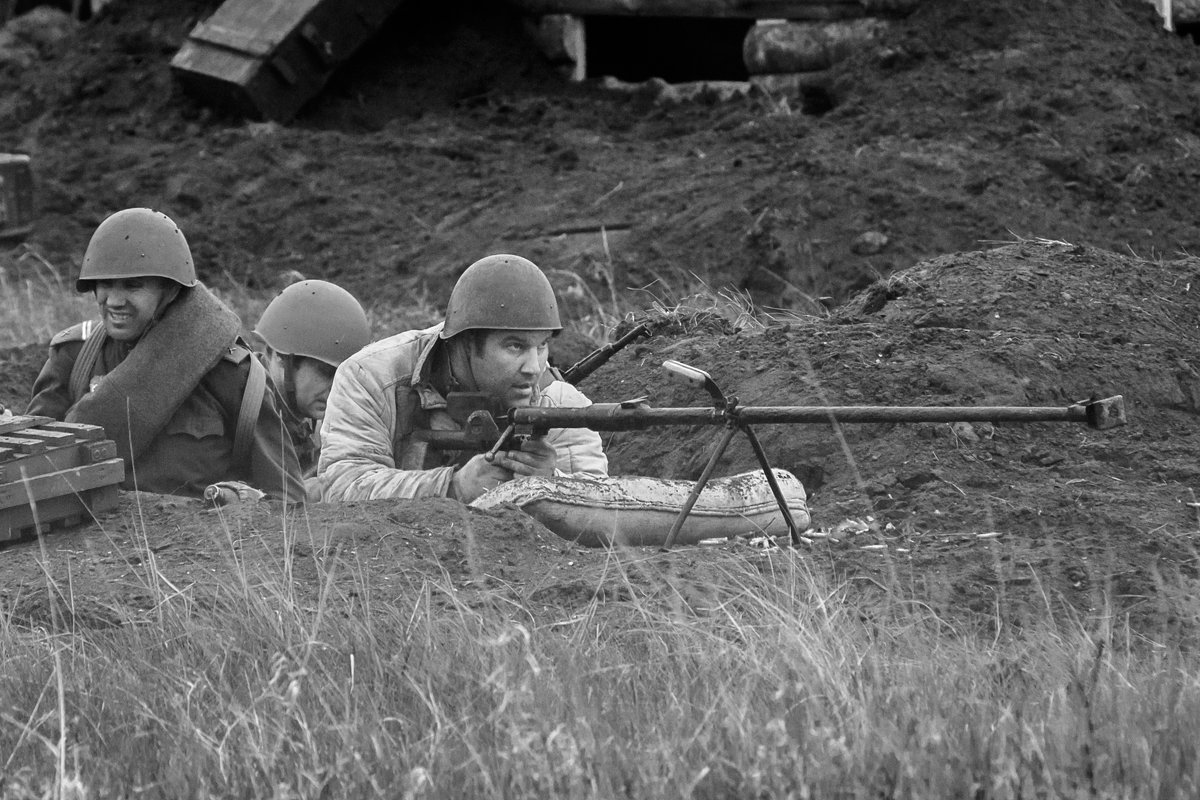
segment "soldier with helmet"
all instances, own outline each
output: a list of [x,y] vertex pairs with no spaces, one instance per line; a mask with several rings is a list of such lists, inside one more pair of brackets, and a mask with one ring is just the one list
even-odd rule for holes
[[585,407],[592,402],[576,388],[558,379],[548,367],[548,342],[562,329],[556,299],[548,279],[535,264],[517,255],[489,255],[468,267],[451,292],[445,322],[427,329],[406,332],[373,343],[346,360],[338,369],[329,396],[318,469],[325,501],[400,497],[449,496],[467,503],[513,477],[583,473],[607,475],[607,462],[598,433],[585,429],[553,429],[543,438],[530,439],[489,461],[485,455],[436,450],[419,436],[422,430],[454,430],[459,426],[447,411],[447,395],[452,392],[482,393],[504,409],[526,405]]
[[77,290],[95,295],[101,320],[78,324],[52,337],[49,358],[35,382],[26,414],[102,426],[126,462],[124,488],[197,497],[211,484],[230,480],[250,485],[272,497],[302,503],[305,493],[294,446],[282,433],[279,403],[273,386],[240,337],[241,320],[198,281],[189,248],[181,231],[167,215],[145,208],[129,208],[105,218],[91,237],[76,285]]
[[319,443],[319,425],[325,415],[326,403],[337,366],[370,342],[370,326],[364,309],[351,293],[336,284],[321,280],[302,280],[283,289],[265,309],[254,331],[265,346],[263,357],[269,374],[282,395],[285,426],[293,441],[312,499],[320,498],[310,477],[315,474]]

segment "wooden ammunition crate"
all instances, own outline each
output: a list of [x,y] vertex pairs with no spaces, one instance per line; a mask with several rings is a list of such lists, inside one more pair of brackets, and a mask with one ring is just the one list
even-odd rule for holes
[[47,417],[18,416],[0,419],[0,542],[89,521],[95,516],[116,506],[119,499],[118,484],[124,479],[124,461],[117,456],[115,442],[104,438],[104,429],[98,426],[53,421]]
[[171,62],[172,69],[185,88],[208,103],[253,118],[286,121],[321,90],[338,65],[344,62],[378,29],[403,0],[226,0],[209,18],[197,24]]
[[0,240],[23,237],[33,230],[33,204],[32,178],[29,155],[0,153]]

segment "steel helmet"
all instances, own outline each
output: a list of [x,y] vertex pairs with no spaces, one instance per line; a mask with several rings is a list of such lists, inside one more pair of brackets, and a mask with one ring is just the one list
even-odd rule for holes
[[450,295],[445,324],[439,337],[446,340],[466,330],[479,329],[506,330],[562,330],[557,303],[552,287],[542,270],[524,257],[505,254],[485,256],[468,267],[459,278]]
[[189,247],[179,227],[165,214],[146,208],[131,208],[114,213],[101,223],[91,237],[76,284],[77,292],[91,291],[93,281],[152,276],[166,278],[187,287],[196,286],[197,278]]
[[346,289],[324,280],[304,280],[288,286],[275,297],[262,314],[255,331],[272,349],[282,354],[308,357],[336,366],[370,342],[370,327],[363,307]]

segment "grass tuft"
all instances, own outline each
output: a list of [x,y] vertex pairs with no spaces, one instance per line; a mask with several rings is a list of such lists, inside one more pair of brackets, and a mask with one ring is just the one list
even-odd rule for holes
[[13,347],[47,341],[57,332],[92,315],[95,307],[89,297],[76,294],[72,280],[64,277],[64,272],[48,261],[34,247],[22,245],[6,253],[0,253],[0,347]]
[[[851,587],[814,575],[801,554],[764,550],[716,563],[702,581],[672,567],[668,560],[614,558],[597,580],[610,588],[579,606],[535,618],[514,606],[504,588],[464,594],[447,569],[414,579],[395,572],[385,584],[350,551],[321,548],[328,535],[294,519],[282,533],[219,517],[209,544],[218,559],[185,584],[160,572],[151,536],[107,544],[116,556],[141,566],[137,593],[107,601],[116,627],[67,626],[61,614],[34,628],[9,606],[0,607],[0,763],[7,764],[0,793],[10,797],[79,796],[564,797],[988,797],[1045,796],[1186,797],[1200,782],[1200,763],[1191,744],[1200,732],[1200,672],[1188,654],[1166,647],[1141,651],[1119,646],[1116,632],[1051,622],[1003,638],[956,630],[915,602],[864,605]],[[61,603],[70,577],[48,560],[47,581]]]

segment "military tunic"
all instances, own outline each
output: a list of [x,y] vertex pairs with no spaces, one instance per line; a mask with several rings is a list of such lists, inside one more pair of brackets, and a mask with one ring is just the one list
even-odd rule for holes
[[[253,436],[248,464],[233,464],[234,435],[250,368],[251,351],[238,342],[207,372],[133,465],[127,465],[123,488],[159,493],[199,497],[210,483],[233,480],[243,481],[263,491],[269,496],[295,502],[303,502],[305,494],[296,454],[290,438],[282,434],[279,400],[272,384],[268,383]],[[70,383],[73,367],[93,326],[99,323],[85,322],[62,331],[51,340],[49,358],[35,382],[27,413],[62,420],[77,399],[71,397]],[[121,363],[136,345],[107,338],[96,360],[90,387]]]

